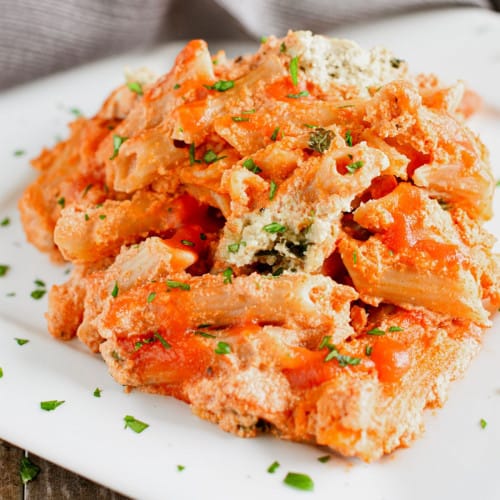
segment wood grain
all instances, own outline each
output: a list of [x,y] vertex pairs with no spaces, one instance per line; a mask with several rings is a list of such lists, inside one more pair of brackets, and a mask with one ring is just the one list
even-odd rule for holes
[[21,458],[26,454],[23,450],[8,443],[0,440],[0,500],[7,500],[81,500],[93,499],[106,500],[127,500],[127,497],[113,491],[66,470],[36,455],[28,453],[28,458],[41,469],[36,479],[23,486],[19,473]]

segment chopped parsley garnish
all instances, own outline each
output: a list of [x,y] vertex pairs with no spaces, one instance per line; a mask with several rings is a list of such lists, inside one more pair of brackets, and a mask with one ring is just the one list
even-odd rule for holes
[[273,132],[270,138],[272,141],[276,141],[280,130],[280,127],[276,127]]
[[174,90],[176,90],[180,88],[182,86],[178,83],[176,83],[173,87]]
[[320,345],[320,349],[327,347],[329,351],[323,362],[328,362],[332,360],[332,359],[336,359],[340,367],[344,367],[348,365],[354,366],[359,364],[361,362],[361,358],[353,357],[346,355],[342,355],[338,350],[334,344],[330,344],[330,336],[325,336]]
[[35,289],[37,290],[33,290],[30,295],[33,299],[38,300],[42,298],[46,293],[46,290],[44,289]]
[[66,401],[51,400],[47,401],[40,402],[40,408],[43,410],[48,411],[52,411],[63,404]]
[[390,61],[391,66],[394,68],[398,69],[403,61],[404,63],[404,60],[397,58],[392,58]]
[[12,297],[16,296],[16,293],[14,292],[10,292],[5,295],[8,297]]
[[93,393],[93,396],[97,398],[100,398],[101,397],[102,389],[98,388],[96,388]]
[[206,332],[202,330],[195,330],[193,333],[196,335],[206,338],[216,338],[216,336],[207,332]]
[[480,421],[480,426],[483,430],[484,429],[487,427],[487,421],[485,419],[481,418]]
[[326,463],[331,459],[331,455],[327,455],[319,457],[318,458],[317,460],[322,463]]
[[206,88],[210,90],[215,90],[221,92],[227,91],[228,90],[234,87],[234,81],[232,80],[220,80],[211,85],[205,85]]
[[269,199],[272,201],[276,193],[278,187],[275,181],[273,180],[270,181],[270,186]]
[[20,463],[20,476],[24,485],[36,478],[40,471],[40,467],[34,464],[26,457],[22,457]]
[[60,197],[57,201],[57,205],[58,203],[63,209],[65,206],[65,199],[64,197]]
[[179,465],[181,464],[177,465],[177,469],[178,471],[182,471],[186,468],[185,467],[184,465]]
[[342,109],[354,107],[356,106],[353,104],[347,104],[343,105],[337,106],[337,109]]
[[304,123],[303,126],[311,129],[317,128],[318,126],[316,125]]
[[286,231],[287,227],[277,222],[271,222],[273,223],[268,224],[263,227],[263,230],[267,232],[272,234],[277,233],[282,233]]
[[368,331],[367,330],[367,335],[378,336],[386,335],[384,334],[387,333],[383,330],[377,327],[378,328],[374,328]]
[[128,82],[127,85],[128,89],[133,92],[140,96],[144,95],[143,94],[143,89],[141,83],[137,81],[133,81],[135,82]]
[[115,298],[118,296],[119,291],[119,287],[117,281],[115,281],[114,286],[112,290],[111,295],[114,299]]
[[288,485],[294,488],[306,491],[313,491],[314,487],[314,483],[312,479],[308,475],[300,473],[289,472],[284,479],[283,482]]
[[253,114],[257,111],[255,110],[257,109],[253,108],[248,110],[242,111],[242,114]]
[[262,170],[257,166],[252,158],[248,158],[242,163],[243,167],[247,169],[256,174],[260,173]]
[[123,137],[116,134],[114,134],[113,137],[113,146],[114,150],[112,156],[109,157],[109,161],[115,159],[118,155],[121,145],[128,139],[127,137]]
[[15,150],[13,154],[17,157],[22,156],[26,154],[26,151],[24,150]]
[[128,415],[127,414],[124,418],[125,425],[124,429],[129,428],[136,433],[140,433],[142,432],[150,426],[146,423],[136,419],[135,417]]
[[39,287],[44,288],[46,286],[45,282],[39,279],[36,279],[34,282],[35,285]]
[[163,337],[159,332],[155,332],[153,336],[155,338],[160,342],[165,349],[169,349],[172,347]]
[[355,249],[352,254],[352,258],[353,264],[357,264],[358,256],[357,257],[357,252]]
[[181,240],[181,244],[185,246],[194,247],[195,245],[195,243],[189,240],[183,239]]
[[168,288],[175,288],[187,291],[191,290],[190,289],[190,285],[187,283],[177,281],[173,280],[167,280],[166,283]]
[[353,144],[352,139],[351,131],[349,130],[347,130],[345,134],[345,141],[348,146],[352,147]]
[[274,474],[279,467],[280,467],[280,463],[278,461],[275,461],[267,468],[267,472],[273,474]]
[[4,377],[3,376],[3,370],[0,366],[0,378]]
[[14,339],[17,343],[18,345],[22,346],[28,343],[29,341],[28,339],[14,338]]
[[291,59],[289,68],[290,74],[291,79],[294,86],[298,86],[298,56],[296,56]]
[[233,253],[237,253],[240,247],[240,244],[238,243],[235,243],[228,245],[228,252]]
[[228,354],[231,352],[231,347],[228,343],[221,341],[219,342],[218,342],[217,346],[214,350],[216,354],[221,354],[219,355]]
[[99,217],[100,220],[102,220],[106,219],[106,215],[104,214],[100,214]]
[[201,232],[199,236],[201,241],[202,239],[203,241],[207,239],[207,238],[206,234],[202,233]]
[[282,53],[286,52],[287,48],[286,49],[286,45],[283,41],[280,46],[280,53]]
[[223,283],[226,284],[231,284],[232,282],[233,272],[232,268],[228,267],[222,273],[222,274],[224,278]]
[[362,161],[355,161],[357,162],[353,162],[347,165],[346,166],[347,171],[351,174],[353,174],[364,165],[364,162]]
[[367,345],[365,349],[365,353],[367,356],[371,356],[373,350],[373,346],[369,345]]
[[237,122],[248,122],[250,119],[247,117],[235,116],[233,116],[231,117],[232,121]]
[[85,213],[84,216],[84,220],[87,221],[91,218],[89,216],[88,213]]
[[134,351],[136,351],[143,347],[143,346],[151,343],[155,341],[155,337],[150,337],[152,338],[148,338],[141,341],[136,341],[134,344]]
[[389,333],[390,332],[397,332],[404,331],[404,328],[397,326],[392,326],[388,328]]
[[84,190],[82,194],[82,198],[84,198],[92,187],[93,187],[93,183],[92,185],[91,183],[87,185]]
[[332,140],[334,136],[334,132],[330,130],[325,129],[321,127],[316,127],[310,134],[308,142],[308,147],[313,150],[322,154],[327,151],[330,147]]
[[268,38],[267,36],[261,36],[260,41],[261,44],[263,44],[267,42]]
[[150,303],[154,301],[152,300],[154,300],[156,296],[156,292],[152,292],[148,295],[147,299],[147,303]]
[[496,181],[496,187],[500,187],[500,179]]
[[191,143],[189,149],[189,159],[190,165],[192,165],[196,163],[201,163],[201,160],[197,160],[195,156],[195,147],[196,149],[195,143]]
[[9,217],[5,217],[0,223],[0,226],[7,226],[9,225],[11,221]]
[[69,109],[70,113],[77,117],[82,116],[82,113],[80,109],[74,107]]
[[331,339],[331,336],[324,336],[318,347],[319,351],[320,350],[328,346]]
[[218,156],[214,151],[210,149],[205,154],[203,158],[203,161],[208,164],[214,163],[215,162],[224,158],[226,158],[226,156]]
[[309,96],[309,91],[308,93],[307,89],[296,94],[287,94],[287,96],[286,97],[294,99],[299,99],[297,98],[305,97]]
[[1,277],[5,276],[10,269],[10,265],[0,264],[0,277]]

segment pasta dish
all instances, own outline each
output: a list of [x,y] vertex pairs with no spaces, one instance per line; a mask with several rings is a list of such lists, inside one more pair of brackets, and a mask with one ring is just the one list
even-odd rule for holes
[[424,409],[443,405],[450,381],[461,376],[480,347],[482,335],[500,306],[499,257],[493,253],[494,238],[482,226],[492,215],[493,179],[485,146],[464,122],[480,105],[480,98],[460,82],[448,86],[433,75],[411,75],[405,62],[381,47],[366,51],[348,40],[329,39],[299,30],[279,39],[269,36],[256,53],[229,60],[223,51],[210,55],[206,42],[193,39],[179,54],[170,72],[158,78],[144,70],[128,74],[126,83],[113,91],[93,118],[78,117],[71,125],[71,136],[31,162],[40,175],[24,192],[19,204],[27,239],[55,261],[70,261],[74,266],[67,283],[51,287],[47,316],[48,329],[55,338],[67,340],[76,336],[92,350],[101,354],[115,380],[127,388],[172,396],[189,403],[194,413],[241,437],[270,431],[280,438],[322,444],[341,454],[372,461],[422,435]]

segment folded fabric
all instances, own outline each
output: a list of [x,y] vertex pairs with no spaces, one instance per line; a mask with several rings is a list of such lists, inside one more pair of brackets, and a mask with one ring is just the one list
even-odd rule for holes
[[438,6],[465,5],[491,8],[495,5],[487,0],[384,0],[337,2],[329,0],[212,0],[145,0],[138,2],[130,0],[46,0],[42,3],[37,0],[0,0],[0,89],[95,59],[133,49],[148,47],[163,41],[181,38],[203,37],[209,39],[235,39],[256,38],[266,34],[282,35],[289,29],[308,29],[318,32],[328,31],[338,25],[398,12]]

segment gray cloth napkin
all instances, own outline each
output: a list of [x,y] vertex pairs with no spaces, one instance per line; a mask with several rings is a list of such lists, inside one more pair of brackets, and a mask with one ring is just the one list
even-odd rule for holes
[[127,0],[0,0],[0,89],[95,59],[137,48],[142,48],[173,39],[199,37],[210,40],[227,38],[238,39],[257,38],[266,34],[284,35],[288,29],[309,29],[316,32],[323,32],[339,25],[393,13],[431,7],[458,5],[471,5],[490,9],[497,0],[455,0],[351,0],[347,1],[319,0]]

